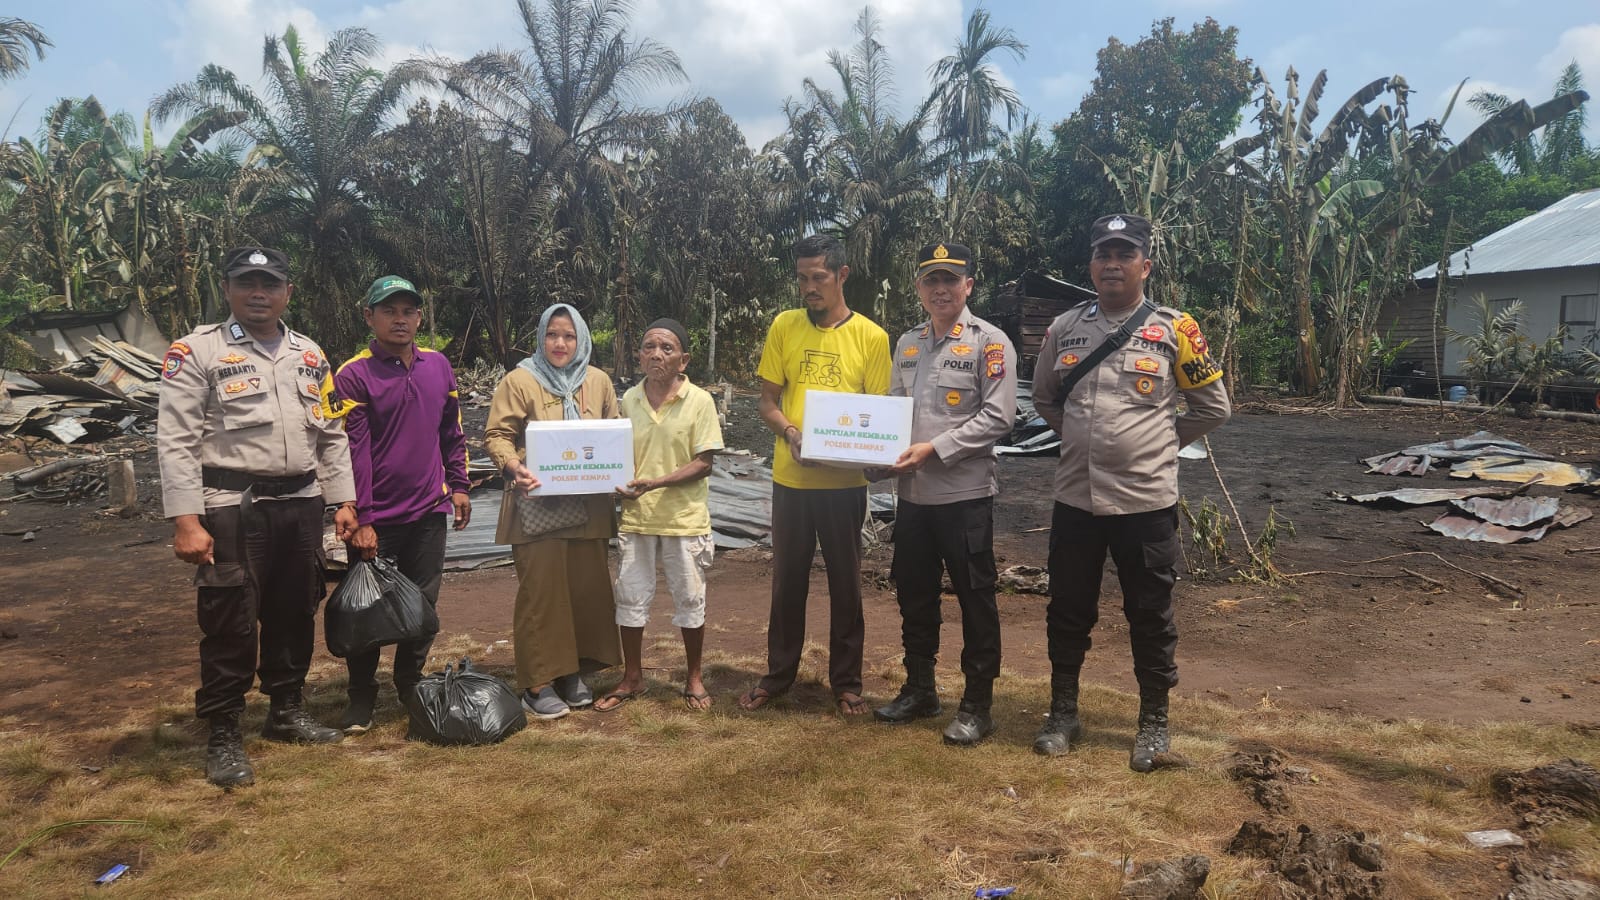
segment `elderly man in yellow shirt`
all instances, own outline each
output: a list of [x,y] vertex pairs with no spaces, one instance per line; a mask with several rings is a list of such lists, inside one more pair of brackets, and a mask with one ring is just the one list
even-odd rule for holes
[[687,330],[674,319],[659,319],[646,328],[637,357],[645,379],[625,393],[619,405],[633,426],[636,479],[616,492],[624,498],[619,535],[619,571],[615,582],[616,620],[621,632],[625,669],[621,683],[594,704],[595,711],[610,711],[647,691],[642,669],[642,638],[656,586],[658,560],[674,600],[673,624],[681,629],[686,651],[686,680],[682,695],[690,710],[707,710],[712,704],[701,673],[705,612],[705,570],[710,567],[714,550],[708,505],[709,483],[713,455],[724,446],[715,404],[707,392],[691,383],[684,373],[689,360]]

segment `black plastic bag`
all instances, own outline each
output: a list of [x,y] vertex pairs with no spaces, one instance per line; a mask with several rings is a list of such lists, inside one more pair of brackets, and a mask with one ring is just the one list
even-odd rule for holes
[[527,723],[525,712],[515,692],[500,679],[473,669],[469,659],[463,657],[458,666],[447,666],[444,671],[424,676],[405,702],[410,716],[407,738],[448,745],[480,745],[497,743],[523,729]]
[[392,561],[380,557],[370,560],[356,559],[328,601],[324,618],[325,641],[330,653],[338,657],[357,655],[386,645],[429,638],[438,632],[440,625],[437,613],[416,585],[402,574]]

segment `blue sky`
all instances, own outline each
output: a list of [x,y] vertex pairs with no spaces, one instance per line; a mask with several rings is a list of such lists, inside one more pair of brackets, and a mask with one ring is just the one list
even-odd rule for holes
[[[1111,35],[1129,43],[1148,33],[1154,20],[1172,15],[1180,28],[1210,16],[1239,29],[1240,54],[1252,58],[1281,89],[1284,72],[1291,64],[1307,82],[1321,68],[1330,72],[1324,111],[1373,78],[1402,73],[1414,89],[1413,115],[1440,115],[1457,82],[1470,77],[1465,93],[1484,88],[1531,99],[1546,99],[1561,68],[1575,58],[1585,68],[1591,93],[1600,94],[1600,3],[1590,0],[1420,2],[1356,0],[1324,5],[1246,0],[1174,0],[1087,4],[1052,0],[989,0],[993,21],[1013,29],[1030,47],[1025,61],[996,60],[1037,119],[1052,124],[1072,112],[1094,77],[1095,54]],[[21,79],[0,86],[0,120],[13,120],[7,134],[34,134],[46,109],[56,97],[94,94],[108,107],[141,115],[151,99],[172,84],[191,79],[207,61],[222,64],[244,77],[258,77],[263,37],[293,23],[314,48],[340,27],[364,26],[383,39],[388,60],[430,53],[460,58],[492,46],[520,47],[515,0],[150,0],[145,2],[74,0],[14,0],[6,13],[38,23],[57,45]],[[689,76],[689,84],[644,99],[658,102],[694,93],[719,100],[758,148],[781,128],[780,104],[809,76],[831,86],[825,53],[850,45],[862,0],[636,0],[633,30],[675,49]],[[926,92],[928,67],[952,48],[974,3],[962,0],[876,1],[902,102],[907,106]],[[1462,103],[1448,124],[1452,136],[1463,137],[1478,117]],[[1600,141],[1600,112],[1590,116],[1590,140]]]

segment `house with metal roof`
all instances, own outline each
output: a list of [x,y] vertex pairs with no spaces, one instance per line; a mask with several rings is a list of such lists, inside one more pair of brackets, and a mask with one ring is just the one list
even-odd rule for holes
[[[1459,370],[1465,352],[1439,324],[1463,333],[1475,330],[1474,299],[1481,294],[1489,301],[1491,313],[1498,313],[1517,301],[1523,303],[1517,331],[1535,342],[1543,342],[1563,324],[1568,327],[1567,349],[1574,352],[1583,346],[1600,353],[1600,201],[1600,189],[1577,193],[1479,240],[1452,255],[1449,260],[1450,300],[1438,311],[1439,321],[1433,320],[1438,266],[1433,265],[1413,273],[1419,288],[1387,303],[1379,316],[1379,332],[1391,346],[1408,339],[1413,341],[1396,359],[1410,371],[1432,374],[1435,358],[1446,385],[1464,383]],[[1594,398],[1590,385],[1586,399]]]

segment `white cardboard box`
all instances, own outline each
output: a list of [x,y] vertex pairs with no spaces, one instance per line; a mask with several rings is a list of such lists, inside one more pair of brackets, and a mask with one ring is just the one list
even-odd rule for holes
[[538,496],[609,493],[619,486],[625,486],[634,476],[634,448],[631,422],[626,419],[539,421],[527,423],[525,433],[526,463],[542,484],[535,492]]
[[913,411],[911,398],[809,390],[807,394],[802,442],[802,457],[806,460],[847,468],[860,468],[892,465],[909,446]]

